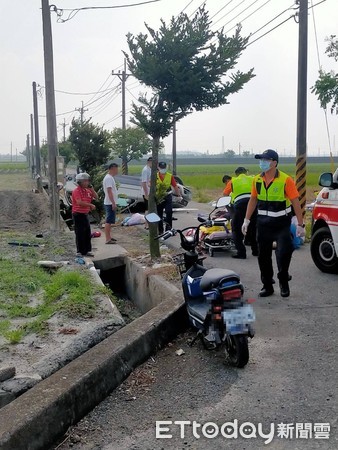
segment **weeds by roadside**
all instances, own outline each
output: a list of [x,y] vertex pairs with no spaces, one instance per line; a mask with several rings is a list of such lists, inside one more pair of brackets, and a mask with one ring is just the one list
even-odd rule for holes
[[[0,259],[0,336],[6,339],[11,344],[19,343],[26,335],[33,333],[40,335],[48,334],[48,321],[53,315],[58,313],[71,318],[90,318],[94,316],[96,311],[95,293],[97,292],[87,274],[81,273],[82,268],[77,268],[75,272],[62,270],[53,275],[45,271],[36,264],[38,260],[54,257],[58,259],[67,257],[67,243],[62,241],[63,238],[42,240],[26,234],[2,232],[0,236],[0,245],[2,252]],[[43,242],[46,247],[11,247],[7,244],[11,239],[19,242],[24,241],[34,244]]]

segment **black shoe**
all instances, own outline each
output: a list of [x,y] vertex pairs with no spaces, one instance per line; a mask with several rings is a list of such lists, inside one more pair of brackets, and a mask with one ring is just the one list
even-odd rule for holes
[[290,291],[288,282],[284,283],[280,283],[280,291],[281,297],[289,297],[290,295]]
[[235,254],[231,256],[233,257],[231,258],[238,259],[246,259],[246,255]]
[[269,286],[270,287],[263,286],[263,287],[259,294],[259,297],[266,297],[270,296],[274,294],[274,290],[272,286],[271,287]]

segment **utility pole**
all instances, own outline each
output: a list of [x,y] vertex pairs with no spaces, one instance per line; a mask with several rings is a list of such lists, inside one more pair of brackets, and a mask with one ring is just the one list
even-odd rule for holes
[[36,82],[32,82],[33,94],[33,101],[34,123],[35,146],[36,173],[37,187],[37,188],[39,192],[42,192],[42,186],[41,169],[40,146],[39,129],[39,125],[38,106],[37,97]]
[[177,144],[176,137],[176,120],[174,120],[173,125],[173,138],[172,149],[173,167],[173,175],[177,175],[177,149],[176,142]]
[[63,130],[63,142],[67,141],[66,140],[66,126],[69,124],[66,124],[66,122],[65,117],[63,121],[60,125],[62,126]]
[[31,160],[32,176],[34,175],[35,169],[35,162],[34,153],[35,149],[34,142],[34,125],[33,114],[30,114],[30,121],[31,135],[30,133],[31,139],[31,150],[30,154],[31,156]]
[[84,122],[84,112],[88,111],[88,109],[84,109],[84,103],[83,100],[81,103],[81,107],[79,108],[74,109],[79,112],[80,112],[80,122],[82,126]]
[[53,54],[53,47],[51,21],[49,0],[42,0],[42,6],[43,39],[44,53],[44,64],[45,78],[46,100],[47,132],[49,181],[48,188],[50,199],[51,229],[57,232],[60,230],[60,212],[59,197],[57,185],[57,164],[58,148],[55,101],[54,73]]
[[13,162],[13,145],[11,141],[10,152],[11,157],[10,155],[10,161]]
[[31,167],[30,150],[30,137],[28,133],[26,136],[26,156],[27,162],[29,167]]
[[[126,82],[129,77],[130,76],[132,75],[126,72],[126,59],[124,59],[124,69],[121,74],[121,72],[120,71],[116,73],[112,70],[112,75],[114,76],[118,76],[121,81],[122,101],[122,129],[125,130],[126,128],[126,102],[125,98],[126,90]],[[122,174],[127,174],[127,166],[128,162],[126,157],[123,153],[122,158]]]
[[300,196],[299,197],[303,214],[305,214],[306,198],[306,174],[307,138],[307,68],[308,46],[308,0],[298,0],[299,8],[299,37],[298,60],[298,83],[297,106],[297,128],[296,149],[297,153],[296,172],[296,183]]

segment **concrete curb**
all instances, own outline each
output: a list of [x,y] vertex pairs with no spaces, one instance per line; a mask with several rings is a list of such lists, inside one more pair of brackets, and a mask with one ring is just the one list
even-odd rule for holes
[[186,320],[184,312],[182,295],[179,291],[175,296],[171,297],[100,343],[47,379],[42,381],[20,397],[1,409],[0,432],[0,449],[5,450],[31,450],[47,448],[59,437],[63,435],[71,425],[78,421],[99,403],[131,373],[133,369],[143,362],[158,349],[175,337],[184,327]]

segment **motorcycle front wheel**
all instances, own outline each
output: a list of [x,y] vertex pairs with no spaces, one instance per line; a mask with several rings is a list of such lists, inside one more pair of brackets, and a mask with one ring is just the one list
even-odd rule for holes
[[231,364],[239,368],[243,368],[248,362],[249,358],[248,337],[245,335],[231,335],[227,337],[226,347],[227,351]]

